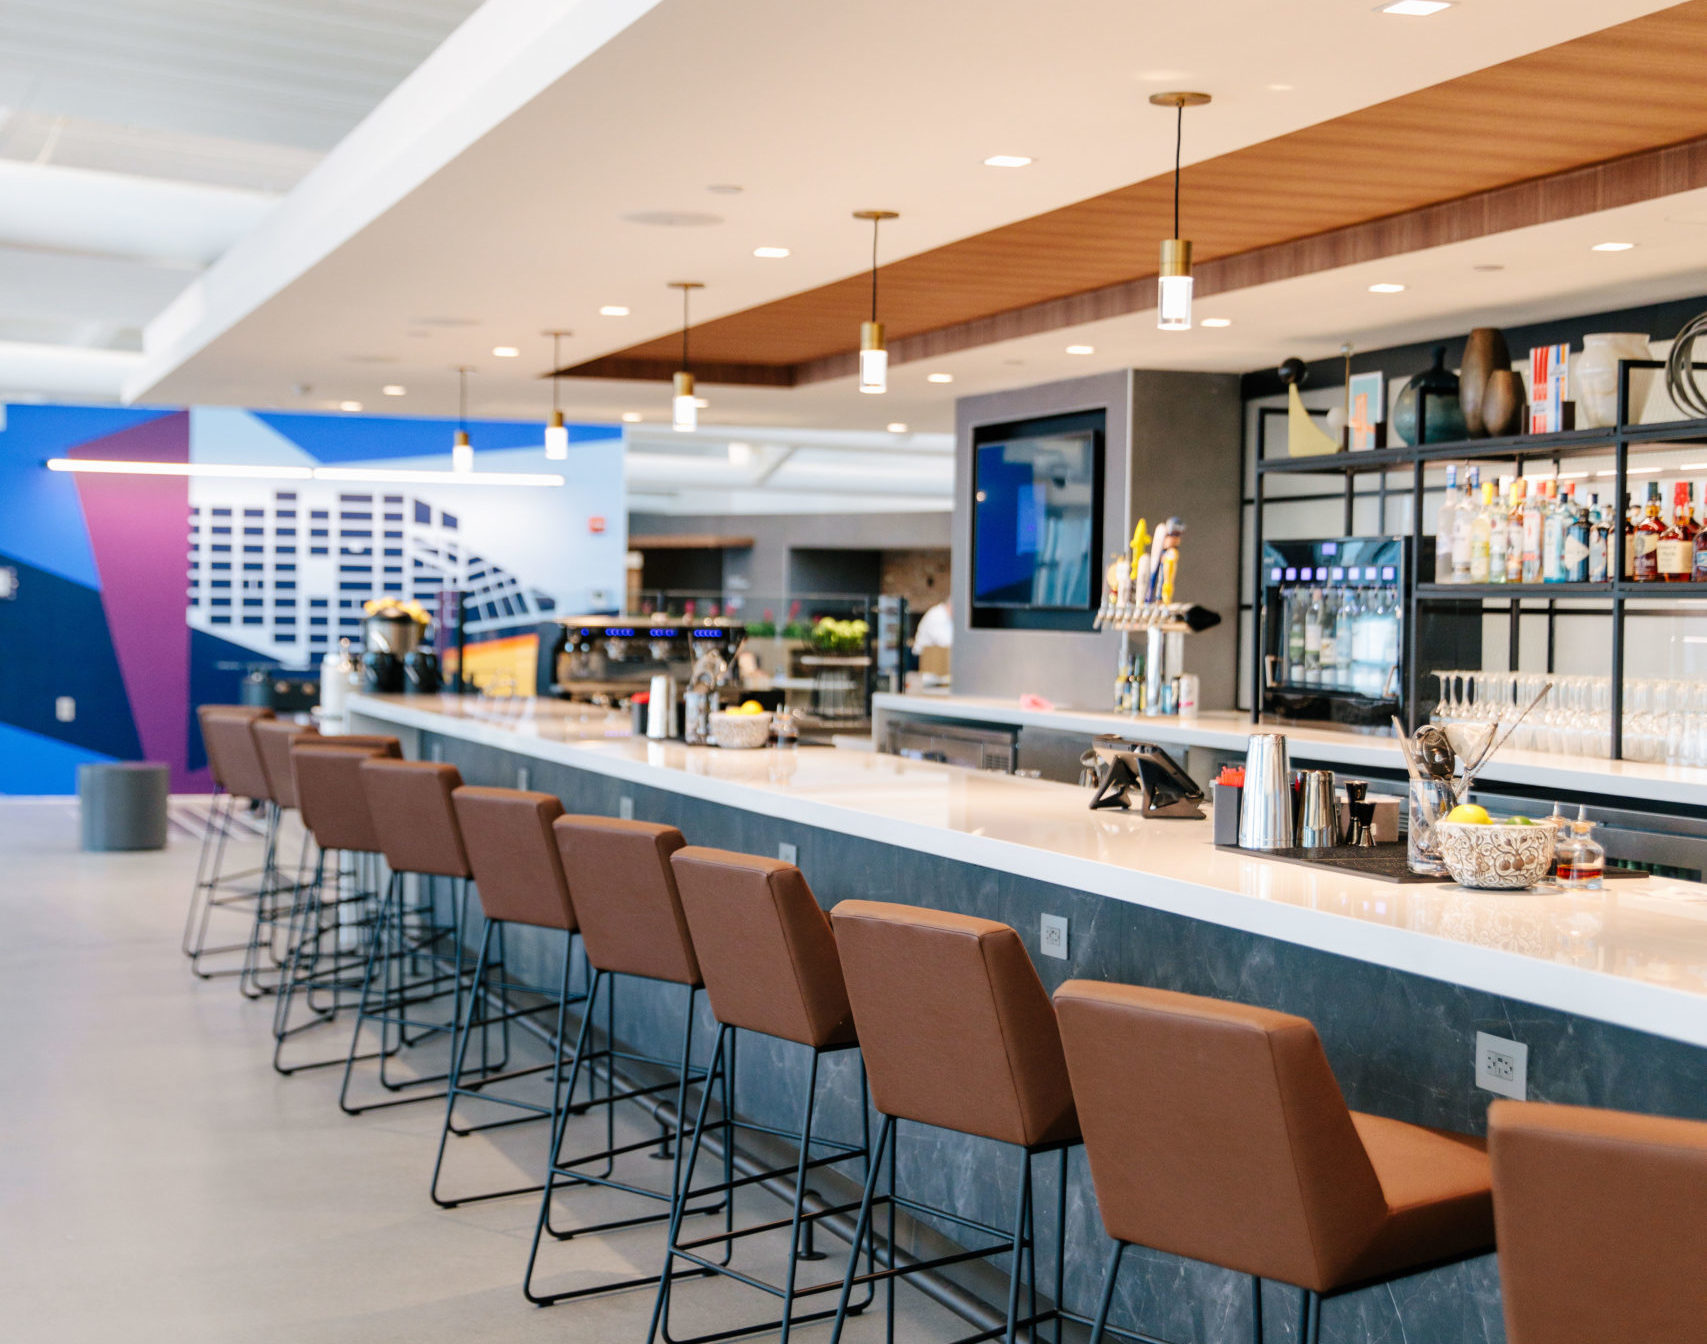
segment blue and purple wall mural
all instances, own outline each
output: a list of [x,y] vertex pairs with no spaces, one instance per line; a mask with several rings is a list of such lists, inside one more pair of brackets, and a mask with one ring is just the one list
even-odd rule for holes
[[197,703],[236,700],[243,671],[255,664],[310,668],[343,637],[358,641],[362,602],[385,594],[430,601],[441,586],[467,591],[472,638],[529,628],[546,612],[610,609],[622,599],[626,542],[621,433],[614,426],[572,425],[568,460],[545,461],[540,424],[476,421],[469,425],[480,472],[555,472],[567,478],[563,487],[474,486],[435,477],[413,483],[61,473],[45,469],[51,457],[229,463],[271,468],[329,466],[445,472],[453,424],[447,421],[204,408],[167,411],[12,404],[0,425],[0,794],[47,794],[72,792],[78,763],[149,758],[170,764],[175,792],[210,788],[192,711]]

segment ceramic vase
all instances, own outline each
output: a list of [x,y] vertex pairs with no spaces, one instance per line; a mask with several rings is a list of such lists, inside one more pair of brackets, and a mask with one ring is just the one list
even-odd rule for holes
[[1492,437],[1501,437],[1518,433],[1522,425],[1526,405],[1523,382],[1519,374],[1510,368],[1497,368],[1491,371],[1482,395],[1481,412],[1485,435]]
[[1436,346],[1434,352],[1434,362],[1430,369],[1411,378],[1398,395],[1392,411],[1391,428],[1405,445],[1417,444],[1418,399],[1426,398],[1424,421],[1425,441],[1431,443],[1458,441],[1466,437],[1466,428],[1459,400],[1459,377],[1445,368],[1445,346]]
[[1494,328],[1475,328],[1468,335],[1459,373],[1459,400],[1468,436],[1474,438],[1486,437],[1495,432],[1485,424],[1484,402],[1489,377],[1496,370],[1510,370],[1511,358],[1502,334]]
[[1577,427],[1606,427],[1615,424],[1617,412],[1618,360],[1650,359],[1649,337],[1636,333],[1593,333],[1584,336],[1584,352],[1575,359],[1571,374],[1571,392],[1576,399]]

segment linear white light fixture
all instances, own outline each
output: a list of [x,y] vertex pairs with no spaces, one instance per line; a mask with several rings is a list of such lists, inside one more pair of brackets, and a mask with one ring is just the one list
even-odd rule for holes
[[246,464],[182,463],[108,459],[78,459],[56,458],[45,461],[48,470],[58,472],[135,476],[337,481],[341,482],[500,485],[527,486],[562,486],[566,482],[562,475],[537,473],[468,472],[402,469],[277,466]]
[[1030,165],[1034,160],[1026,156],[997,154],[983,160],[984,166],[1003,168],[1018,168]]

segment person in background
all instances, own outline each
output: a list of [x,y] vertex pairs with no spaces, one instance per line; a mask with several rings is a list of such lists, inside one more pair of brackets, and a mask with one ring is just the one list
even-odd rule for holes
[[930,606],[919,620],[912,647],[919,660],[920,681],[926,685],[945,685],[949,679],[949,661],[953,638],[953,621],[950,601],[944,600]]

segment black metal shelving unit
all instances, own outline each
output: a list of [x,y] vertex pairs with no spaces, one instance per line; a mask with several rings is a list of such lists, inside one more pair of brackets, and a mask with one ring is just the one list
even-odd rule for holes
[[[1430,466],[1486,462],[1552,462],[1556,470],[1567,457],[1613,454],[1613,495],[1621,521],[1629,512],[1629,454],[1707,442],[1707,420],[1680,420],[1647,425],[1630,423],[1630,375],[1633,370],[1664,368],[1658,360],[1619,362],[1616,423],[1609,427],[1395,447],[1310,457],[1264,459],[1266,417],[1259,415],[1253,504],[1251,686],[1251,721],[1260,720],[1264,645],[1262,589],[1264,482],[1268,477],[1312,474],[1344,477],[1345,533],[1351,534],[1357,475],[1382,472],[1381,500],[1386,501],[1386,474],[1410,469],[1412,572],[1422,552],[1426,468]],[[1473,600],[1503,602],[1510,621],[1510,661],[1515,669],[1520,617],[1544,612],[1548,621],[1548,672],[1553,671],[1554,627],[1559,600],[1606,602],[1612,625],[1610,726],[1612,758],[1622,759],[1625,628],[1630,617],[1629,602],[1645,600],[1707,601],[1707,582],[1637,582],[1620,576],[1601,583],[1471,584],[1422,582],[1414,572],[1406,575],[1407,713],[1415,717],[1417,606],[1423,602]],[[1525,602],[1546,603],[1540,610],[1525,607]],[[1419,423],[1418,438],[1425,437],[1425,426]],[[1295,497],[1276,496],[1275,503]]]

